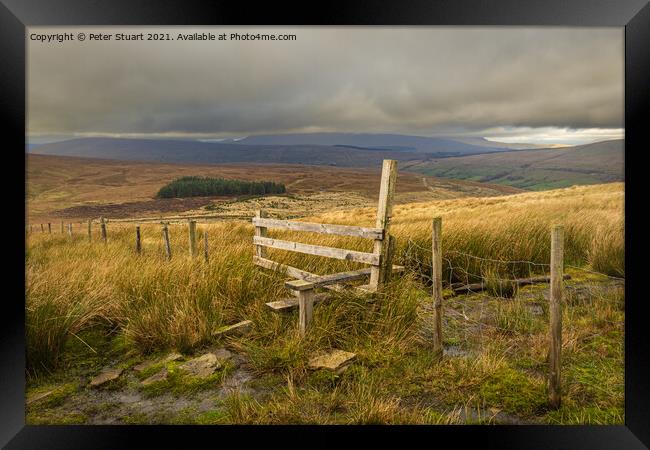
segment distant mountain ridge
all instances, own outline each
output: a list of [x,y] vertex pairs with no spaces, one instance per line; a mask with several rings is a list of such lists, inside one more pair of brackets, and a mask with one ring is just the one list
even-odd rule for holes
[[409,135],[377,133],[297,133],[295,134],[259,135],[248,136],[242,139],[229,141],[241,145],[293,145],[348,146],[363,148],[403,150],[409,148],[416,152],[425,153],[459,153],[463,154],[480,153],[487,151],[497,151],[512,148],[506,145],[502,146],[496,145],[475,145],[450,138],[417,136]]
[[32,153],[108,159],[210,164],[233,163],[264,163],[330,165],[354,167],[368,167],[380,165],[383,159],[396,159],[402,161],[410,161],[433,157],[447,157],[497,151],[502,149],[475,146],[447,139],[400,135],[343,134],[339,133],[314,133],[302,135],[282,135],[254,136],[237,140],[214,142],[162,139],[88,138],[81,138],[44,144],[28,149]]

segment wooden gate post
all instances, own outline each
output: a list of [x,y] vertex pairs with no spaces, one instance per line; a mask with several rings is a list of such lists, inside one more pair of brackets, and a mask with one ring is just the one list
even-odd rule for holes
[[[267,255],[266,248],[260,245],[255,245],[256,256],[262,258],[266,258]],[[255,226],[255,236],[263,237],[267,237],[267,228],[263,227]],[[267,218],[267,213],[263,210],[258,210],[255,217],[260,218]]]
[[196,249],[197,245],[196,238],[196,221],[192,220],[189,220],[189,253],[191,258],[193,258],[196,254]]
[[563,249],[564,245],[563,226],[559,225],[555,225],[552,229],[551,238],[551,257],[550,266],[551,270],[550,291],[550,335],[549,358],[549,401],[551,406],[555,408],[559,408],[561,401],[561,358],[562,336],[562,309],[561,305],[563,290]]
[[376,222],[376,228],[380,228],[384,230],[383,239],[378,239],[374,241],[373,253],[380,255],[380,265],[371,267],[370,283],[369,284],[371,289],[376,290],[384,281],[385,270],[391,270],[392,266],[386,269],[386,255],[388,247],[390,224],[392,216],[392,206],[397,174],[397,160],[384,160],[383,162]]
[[163,223],[162,233],[163,235],[164,242],[167,259],[170,260],[171,258],[171,248],[170,244],[168,228],[168,224],[167,223]]
[[141,234],[140,225],[136,225],[136,253],[139,254],[141,253]]
[[435,354],[441,356],[443,355],[442,333],[442,263],[441,240],[441,230],[442,220],[439,216],[432,220],[432,286],[433,308],[433,350]]
[[208,234],[207,230],[204,230],[203,236],[204,246],[204,259],[206,263],[209,261],[209,255],[208,238]]
[[101,238],[104,242],[105,244],[107,241],[107,232],[106,225],[104,217],[101,217],[100,221],[101,221],[100,225],[101,231]]

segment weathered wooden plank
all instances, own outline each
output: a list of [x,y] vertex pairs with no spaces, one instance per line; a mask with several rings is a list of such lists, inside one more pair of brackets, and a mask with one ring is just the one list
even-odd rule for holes
[[313,223],[274,219],[260,218],[253,218],[254,226],[280,229],[284,229],[294,231],[300,231],[347,236],[351,236],[374,239],[383,239],[384,233],[382,229],[378,228],[370,228],[354,226]]
[[284,264],[278,263],[268,259],[255,256],[254,255],[253,260],[255,264],[265,268],[271,270],[281,271],[292,277],[301,279],[305,277],[312,276],[319,276],[309,272],[290,266]]
[[[397,175],[397,160],[384,160],[383,162],[378,205],[377,212],[376,227],[384,230],[385,236],[389,233],[392,214],[392,207]],[[384,281],[383,277],[387,272],[381,268],[379,263],[373,265],[370,280],[371,285],[376,288]],[[378,239],[374,241],[373,253],[377,255],[381,261],[381,256],[385,255],[387,250],[387,244],[386,239]]]
[[300,280],[293,280],[285,282],[285,286],[289,289],[293,290],[294,291],[302,291],[313,290],[315,286],[313,283],[303,280],[298,279]]
[[[282,271],[292,277],[309,281],[319,286],[328,287],[334,284],[337,284],[343,281],[351,281],[363,278],[370,274],[370,268],[365,268],[359,270],[328,275],[318,275],[290,266],[275,262],[271,260],[254,256],[253,261],[255,264],[270,270],[275,270]],[[399,273],[405,270],[404,266],[393,265],[393,273]]]
[[379,254],[361,252],[357,251],[300,243],[258,236],[254,236],[253,240],[254,244],[278,249],[297,252],[301,253],[327,257],[364,263],[379,266],[380,258]]
[[[277,301],[271,302],[266,303],[267,306],[275,312],[288,312],[297,309],[299,305],[298,298],[286,298]],[[314,294],[314,304],[316,304],[328,299],[329,299],[329,295],[325,293]]]
[[552,229],[551,238],[551,255],[550,268],[551,270],[549,308],[550,324],[549,335],[550,333],[549,360],[549,403],[554,408],[559,408],[561,403],[561,358],[562,336],[562,309],[561,304],[562,300],[563,288],[562,282],[563,278],[563,261],[564,233],[563,226],[559,225],[555,225]]

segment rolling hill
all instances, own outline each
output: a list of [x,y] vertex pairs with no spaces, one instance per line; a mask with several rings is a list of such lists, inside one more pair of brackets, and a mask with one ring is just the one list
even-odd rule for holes
[[545,149],[521,150],[450,158],[434,158],[418,162],[406,163],[403,167],[426,175],[459,179],[503,184],[530,190],[540,190],[565,187],[580,184],[594,184],[624,180],[624,140],[613,140],[572,147]]

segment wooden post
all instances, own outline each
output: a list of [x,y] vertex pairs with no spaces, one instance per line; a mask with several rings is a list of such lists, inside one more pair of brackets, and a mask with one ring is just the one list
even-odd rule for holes
[[562,307],[561,307],[563,288],[563,249],[564,245],[563,226],[559,225],[555,225],[552,229],[551,238],[551,257],[550,266],[551,270],[550,293],[550,335],[549,358],[549,401],[551,406],[559,409],[561,401],[561,358],[562,336]]
[[92,239],[92,220],[88,220],[88,230],[87,228],[88,240],[91,241]]
[[373,253],[380,255],[380,266],[371,266],[370,285],[371,289],[377,289],[383,282],[383,275],[382,266],[386,266],[385,256],[387,252],[388,237],[392,215],[392,206],[397,174],[397,160],[384,160],[383,163],[379,197],[377,212],[376,227],[384,229],[384,239],[379,239],[374,241]]
[[136,253],[140,254],[141,252],[141,236],[140,225],[136,225]]
[[433,307],[433,350],[435,354],[441,356],[443,355],[442,333],[442,263],[441,240],[441,228],[442,220],[439,216],[432,220],[432,285]]
[[204,257],[206,264],[209,260],[209,256],[208,237],[208,233],[206,229],[203,234],[204,248]]
[[52,234],[51,223],[48,223],[48,230],[49,234]]
[[[262,258],[266,258],[267,255],[265,247],[258,245],[255,246],[256,256]],[[255,226],[255,236],[266,237],[267,235],[267,227],[259,227]],[[259,210],[255,212],[257,218],[267,218],[267,213],[263,210]]]
[[68,231],[69,237],[73,238],[72,237],[72,223],[69,223],[68,226]]
[[29,226],[29,233],[31,234],[33,230],[32,227],[31,223]]
[[197,245],[196,238],[196,221],[190,219],[189,224],[189,253],[191,258],[192,258],[196,255],[197,249],[196,250]]
[[171,248],[170,244],[168,228],[168,224],[163,222],[163,226],[162,231],[165,247],[167,258],[169,261],[171,258]]
[[388,242],[386,247],[385,262],[381,267],[383,274],[382,276],[383,282],[389,282],[391,278],[392,274],[392,268],[396,244],[396,240],[394,236],[389,234],[387,237]]
[[100,222],[101,234],[101,238],[104,242],[105,244],[107,241],[107,232],[106,225],[104,217],[101,217]]
[[311,290],[299,291],[298,290],[299,313],[299,330],[301,337],[305,336],[308,328],[312,320],[313,314],[314,290],[310,289]]
[[40,226],[41,228],[41,232],[44,232],[44,226],[41,222]]
[[61,221],[60,228],[61,233],[63,234],[64,232],[64,223],[65,222]]

